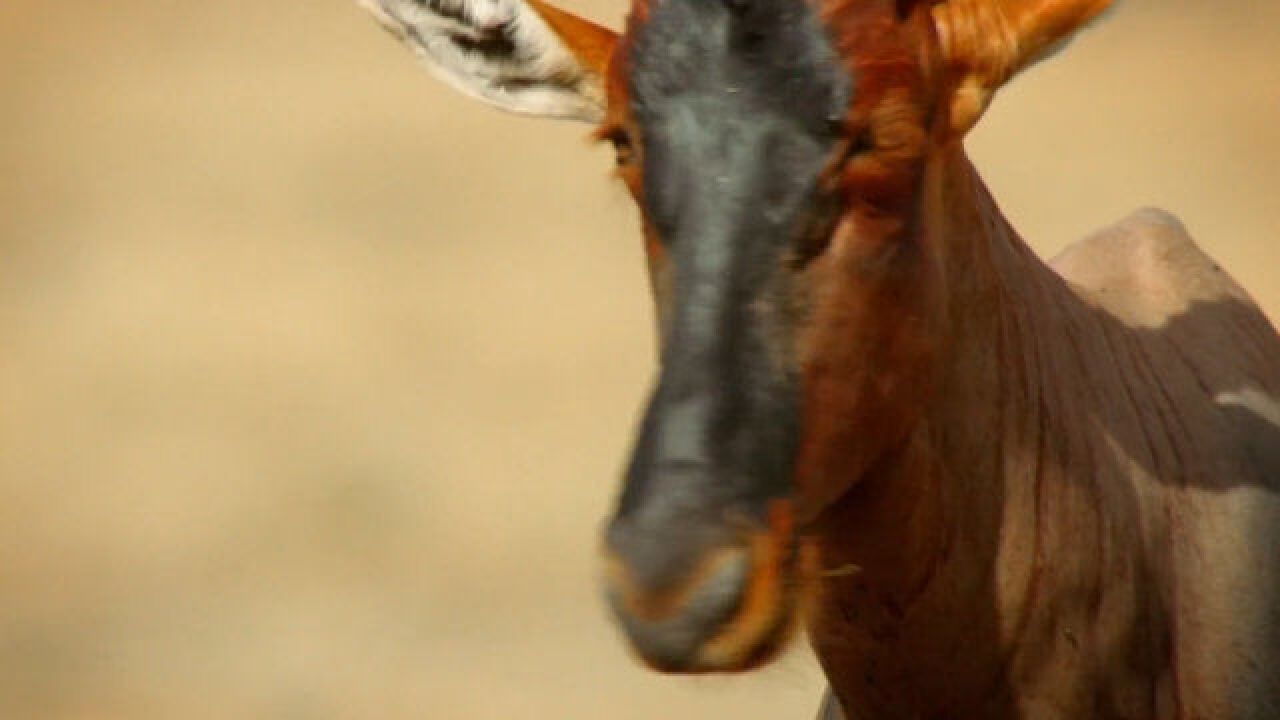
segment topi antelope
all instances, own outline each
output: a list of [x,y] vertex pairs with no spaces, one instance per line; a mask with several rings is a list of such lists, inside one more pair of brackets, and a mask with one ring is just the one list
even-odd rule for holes
[[829,681],[826,718],[1280,718],[1280,337],[1247,294],[1200,251],[1174,216],[1145,209],[1075,244],[1048,265],[1035,256],[1006,221],[963,151],[963,141],[1001,85],[1055,49],[1107,7],[1105,0],[635,0],[621,36],[538,0],[362,0],[378,19],[451,86],[508,111],[591,122],[617,152],[618,172],[640,209],[661,341],[661,366],[604,540],[607,602],[635,653],[655,670],[692,673],[746,670],[768,662],[797,624],[803,624]]

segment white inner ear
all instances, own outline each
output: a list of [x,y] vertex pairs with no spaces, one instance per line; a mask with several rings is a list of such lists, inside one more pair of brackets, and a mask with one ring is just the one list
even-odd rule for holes
[[600,79],[589,72],[533,9],[520,0],[358,0],[382,25],[414,51],[432,73],[459,90],[510,112],[597,122],[603,113],[603,93]]

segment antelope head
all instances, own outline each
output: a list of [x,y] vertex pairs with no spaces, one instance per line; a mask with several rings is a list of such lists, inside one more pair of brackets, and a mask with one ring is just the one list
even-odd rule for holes
[[929,396],[938,325],[946,317],[942,251],[946,233],[931,167],[960,153],[960,142],[1003,82],[1056,47],[1109,3],[1100,0],[635,0],[621,36],[537,0],[362,0],[384,26],[408,45],[434,73],[464,92],[510,112],[589,121],[617,153],[617,173],[639,208],[660,333],[661,369],[640,425],[615,514],[604,533],[607,600],[637,655],[657,670],[680,672],[740,671],[768,661],[787,637],[818,559],[805,532],[823,510],[846,495],[879,459],[903,443]]

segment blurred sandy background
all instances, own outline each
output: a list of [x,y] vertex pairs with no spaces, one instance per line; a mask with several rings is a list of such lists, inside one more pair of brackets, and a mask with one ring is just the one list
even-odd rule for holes
[[[809,718],[817,704],[821,678],[804,651],[753,677],[691,680],[652,676],[630,662],[596,598],[593,552],[651,367],[650,327],[636,223],[624,193],[606,181],[610,153],[586,147],[583,128],[504,116],[458,97],[430,79],[350,2],[273,0],[61,2],[6,0],[0,4],[0,718],[282,718]],[[971,146],[1012,219],[1045,254],[1144,203],[1166,206],[1278,317],[1280,309],[1280,2],[1132,0],[1111,20],[1001,96]],[[570,6],[617,26],[621,4],[584,0]]]

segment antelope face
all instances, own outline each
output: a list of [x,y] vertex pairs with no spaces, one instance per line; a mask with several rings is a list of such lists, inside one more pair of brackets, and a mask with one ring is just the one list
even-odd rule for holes
[[840,498],[887,452],[904,442],[927,393],[936,326],[944,318],[930,160],[952,153],[1000,83],[1106,4],[1099,0],[636,0],[622,37],[536,0],[362,0],[391,31],[411,46],[435,73],[470,94],[510,111],[591,121],[617,149],[619,173],[639,205],[660,330],[661,364],[604,540],[607,600],[636,653],[654,669],[685,672],[747,670],[769,659],[785,640],[819,559],[804,535],[811,520]]
[[824,172],[842,138],[842,125],[854,83],[838,58],[814,9],[801,3],[672,0],[656,3],[631,24],[629,41],[613,68],[626,92],[612,97],[615,121],[604,134],[623,147],[622,172],[634,189],[648,228],[648,253],[661,328],[661,371],[645,410],[617,510],[606,531],[607,595],[612,609],[642,658],[662,671],[697,671],[745,668],[767,659],[786,636],[794,606],[799,551],[794,525],[794,474],[801,431],[801,385],[796,340],[804,266],[822,249],[837,211],[836,189]]
[[817,555],[802,538],[803,523],[850,483],[849,450],[872,456],[897,429],[892,419],[863,422],[887,401],[885,380],[916,363],[884,367],[915,327],[902,321],[913,305],[898,298],[921,256],[912,221],[923,143],[922,80],[899,19],[887,5],[843,22],[880,36],[852,56],[838,51],[836,28],[813,5],[789,0],[663,0],[635,12],[615,61],[604,136],[620,147],[620,169],[643,213],[649,264],[661,328],[661,370],[644,414],[617,509],[605,535],[607,597],[641,658],[660,670],[693,672],[747,669],[769,659],[786,637]]

